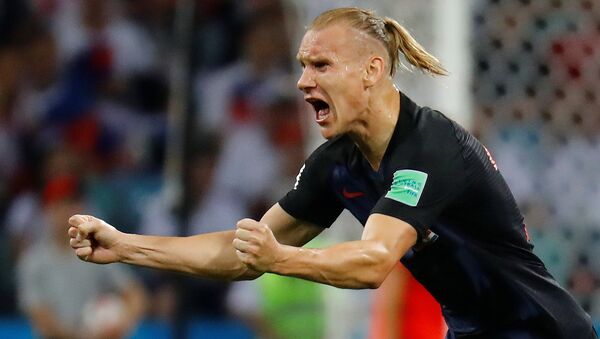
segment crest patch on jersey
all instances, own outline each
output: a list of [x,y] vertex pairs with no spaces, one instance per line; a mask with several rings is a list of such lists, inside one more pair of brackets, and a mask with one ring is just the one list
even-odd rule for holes
[[426,182],[428,174],[420,171],[407,169],[405,170],[399,170],[394,173],[392,184],[390,189],[386,195],[386,197],[413,207],[416,206],[419,200]]

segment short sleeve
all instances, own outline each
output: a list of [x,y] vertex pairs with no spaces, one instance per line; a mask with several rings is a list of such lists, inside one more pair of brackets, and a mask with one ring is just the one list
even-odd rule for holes
[[392,177],[383,196],[379,200],[371,212],[392,216],[407,222],[417,230],[420,241],[427,238],[429,226],[440,222],[440,216],[465,186],[465,168],[460,146],[456,138],[450,136],[445,140],[430,141],[422,149],[411,157],[410,161],[402,162],[392,166],[390,170]]
[[331,181],[332,163],[331,159],[327,157],[326,153],[322,150],[323,146],[318,149],[309,157],[301,168],[298,174],[293,188],[279,201],[279,205],[289,214],[298,219],[306,221],[325,228],[329,227],[336,219],[342,211],[343,207],[341,203],[334,193]]

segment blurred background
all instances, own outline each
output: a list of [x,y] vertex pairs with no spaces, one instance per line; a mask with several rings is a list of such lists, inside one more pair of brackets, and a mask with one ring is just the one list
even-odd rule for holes
[[[121,265],[97,266],[79,263],[69,250],[65,220],[75,212],[91,213],[127,232],[161,235],[187,235],[233,228],[237,220],[246,216],[256,218],[290,189],[306,155],[323,142],[295,85],[300,69],[295,60],[296,49],[307,24],[324,9],[349,5],[366,7],[398,20],[451,71],[447,78],[432,78],[406,68],[397,75],[399,88],[420,104],[439,109],[471,130],[490,150],[523,211],[535,249],[558,281],[570,291],[600,326],[600,3],[593,0],[425,0],[419,1],[199,0],[1,0],[0,5],[0,307],[0,338],[56,337],[215,338],[376,338],[372,330],[375,292],[342,290],[267,274],[253,282],[223,283]],[[361,226],[345,213],[332,227],[308,245],[317,247],[360,237]]]

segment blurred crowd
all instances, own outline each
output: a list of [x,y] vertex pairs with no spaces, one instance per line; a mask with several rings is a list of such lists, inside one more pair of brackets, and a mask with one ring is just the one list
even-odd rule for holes
[[[163,173],[171,155],[167,153],[169,107],[174,107],[171,82],[174,52],[181,38],[175,28],[178,0],[2,0],[0,14],[0,264],[0,316],[26,315],[37,332],[50,337],[74,337],[74,328],[86,328],[90,337],[130,335],[143,318],[180,324],[197,319],[243,323],[244,328],[268,338],[292,338],[303,330],[303,338],[322,338],[327,330],[324,289],[299,280],[270,276],[245,284],[227,284],[125,266],[105,267],[81,264],[68,250],[66,219],[71,213],[94,213],[124,231],[158,235],[185,235],[229,229],[242,217],[258,217],[292,185],[306,153],[305,145],[316,143],[307,137],[306,122],[295,86],[294,49],[301,26],[297,14],[314,15],[326,6],[315,2],[266,0],[193,0],[193,20],[188,52],[189,98],[184,98],[186,110],[185,158],[181,175],[184,201],[174,201],[167,191]],[[600,91],[600,6],[593,1],[509,1],[478,2],[473,14],[473,98],[476,110],[473,130],[492,152],[525,214],[535,249],[558,280],[570,289],[596,321],[600,321],[600,200]],[[110,307],[130,315],[116,321],[101,313]],[[99,332],[89,317],[111,323]],[[237,337],[251,336],[243,330]]]
[[[126,231],[160,235],[184,235],[232,228],[242,216],[259,217],[291,184],[303,160],[304,139],[291,69],[289,19],[280,1],[193,1],[192,39],[183,53],[189,55],[190,97],[182,99],[189,109],[183,113],[192,125],[184,139],[186,155],[181,176],[185,202],[167,198],[163,169],[170,156],[165,152],[169,136],[167,126],[173,51],[182,38],[174,28],[178,1],[162,0],[53,0],[7,1],[1,1],[0,44],[0,191],[1,248],[0,263],[4,273],[0,281],[1,313],[7,316],[26,314],[38,333],[50,337],[74,337],[75,329],[86,325],[86,312],[94,312],[94,305],[108,305],[109,296],[120,296],[120,306],[130,315],[113,329],[118,336],[131,331],[142,317],[177,322],[196,316],[210,319],[253,318],[249,325],[257,324],[258,302],[247,302],[246,313],[231,315],[227,301],[231,285],[120,266],[109,268],[84,265],[73,259],[66,241],[67,217],[74,213],[91,213]],[[113,336],[100,332],[99,337]]]
[[594,1],[491,1],[479,5],[474,14],[474,76],[473,89],[476,111],[474,131],[487,146],[494,156],[521,208],[537,253],[557,280],[570,291],[598,324],[600,320],[600,188],[598,177],[600,170],[600,65],[597,58],[600,53],[600,4]]

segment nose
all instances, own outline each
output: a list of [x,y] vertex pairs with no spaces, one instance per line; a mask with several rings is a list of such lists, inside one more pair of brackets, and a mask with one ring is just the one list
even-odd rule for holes
[[305,68],[302,73],[297,83],[297,86],[301,91],[306,92],[307,90],[316,86],[312,72],[309,71],[308,68]]

